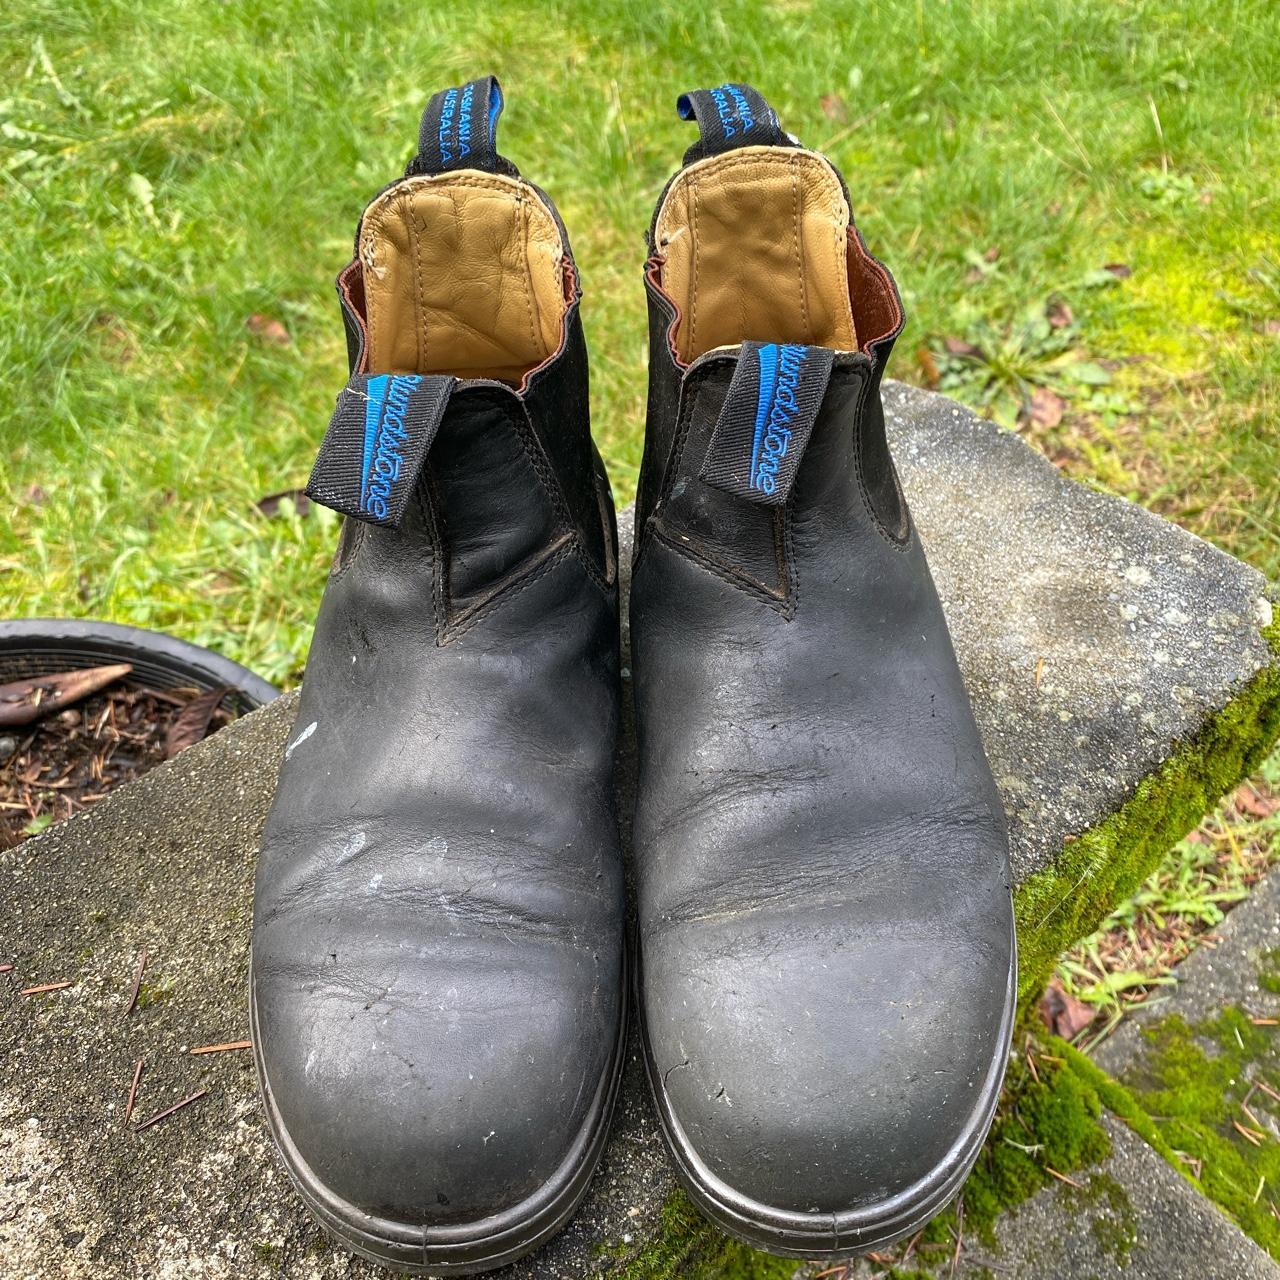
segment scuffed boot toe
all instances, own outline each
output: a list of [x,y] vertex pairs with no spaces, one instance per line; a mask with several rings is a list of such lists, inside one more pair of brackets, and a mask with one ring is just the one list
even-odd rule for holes
[[[545,981],[526,971],[516,987],[506,969],[511,957],[494,955],[491,963],[468,975],[459,963],[450,980],[442,970],[375,980],[348,973],[331,983],[299,985],[286,968],[255,977],[252,999],[254,1039],[269,1123],[290,1176],[317,1217],[345,1245],[376,1260],[433,1272],[469,1272],[497,1264],[515,1247],[521,1252],[553,1232],[575,1204],[605,1134],[616,1069],[607,1038],[567,1055],[577,1025],[619,1015],[593,1006],[592,987],[599,984],[581,965],[553,965]],[[537,1018],[514,1016],[513,1001],[540,1010]],[[567,989],[580,996],[566,1005]]]
[[1014,1011],[1012,936],[990,947],[937,947],[929,936],[884,930],[840,937],[840,913],[832,913],[830,932],[810,915],[802,922],[765,918],[717,937],[705,922],[675,930],[661,942],[650,939],[646,952],[648,1058],[659,1111],[682,1177],[699,1205],[725,1230],[775,1253],[818,1257],[882,1247],[916,1230],[954,1197],[982,1146],[999,1093]]

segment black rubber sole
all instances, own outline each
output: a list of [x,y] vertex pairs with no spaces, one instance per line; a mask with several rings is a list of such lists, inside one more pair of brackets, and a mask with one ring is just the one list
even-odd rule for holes
[[614,1058],[599,1086],[585,1125],[556,1173],[536,1195],[498,1215],[471,1223],[442,1227],[416,1226],[370,1215],[328,1190],[316,1177],[291,1140],[274,1103],[259,1047],[257,1008],[250,975],[250,1031],[260,1093],[272,1137],[289,1177],[312,1215],[338,1244],[363,1258],[414,1275],[470,1275],[500,1268],[521,1258],[553,1237],[571,1218],[586,1193],[606,1143],[624,1064],[628,1017],[626,981]]
[[968,1126],[940,1164],[926,1178],[881,1203],[835,1214],[808,1214],[774,1208],[740,1195],[706,1168],[687,1141],[670,1108],[661,1077],[652,1059],[644,1017],[638,965],[634,998],[639,1019],[645,1068],[666,1142],[681,1183],[701,1212],[725,1233],[753,1247],[785,1258],[814,1259],[855,1255],[879,1250],[914,1234],[951,1203],[969,1175],[988,1134],[999,1098],[1012,1037],[1017,995],[1017,951],[1014,937],[999,1045]]

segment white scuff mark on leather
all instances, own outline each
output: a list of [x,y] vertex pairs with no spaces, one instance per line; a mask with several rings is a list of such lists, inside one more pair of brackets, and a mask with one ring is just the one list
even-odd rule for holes
[[483,1138],[483,1144],[487,1145],[488,1141],[496,1135],[496,1130],[491,1130],[488,1135]]
[[438,836],[433,836],[428,841],[426,845],[427,852],[437,857],[442,857],[448,853],[448,842],[444,837]]
[[299,746],[314,734],[318,726],[318,721],[313,721],[305,727],[299,735],[291,743],[286,746],[285,753],[285,759],[288,760]]
[[318,1054],[316,1050],[312,1049],[308,1054],[307,1058],[304,1065],[304,1076],[309,1077],[314,1068]]
[[368,884],[368,890],[370,893],[379,891],[383,878],[383,873],[376,873],[370,880]]

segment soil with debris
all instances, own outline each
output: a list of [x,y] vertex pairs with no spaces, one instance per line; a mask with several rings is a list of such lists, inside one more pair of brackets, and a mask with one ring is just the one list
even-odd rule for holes
[[183,748],[226,725],[235,714],[218,705],[228,691],[179,688],[162,691],[117,683],[29,726],[0,730],[0,849],[8,849],[97,802],[116,787],[143,774]]

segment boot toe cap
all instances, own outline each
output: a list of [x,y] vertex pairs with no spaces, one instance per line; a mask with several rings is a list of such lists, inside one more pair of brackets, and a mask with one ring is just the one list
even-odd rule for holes
[[783,928],[775,920],[744,928],[741,921],[723,935],[705,924],[686,928],[646,952],[646,1026],[654,1081],[687,1174],[747,1218],[802,1221],[817,1214],[837,1232],[937,1198],[943,1185],[962,1179],[986,1134],[1007,1055],[1013,1003],[1011,916],[1004,939],[981,945],[971,937],[951,940],[890,928],[857,938],[813,918]]
[[580,1173],[607,1105],[617,1010],[591,993],[617,989],[579,970],[592,967],[590,957],[568,957],[547,968],[496,963],[470,975],[433,973],[381,984],[347,975],[345,981],[297,981],[286,971],[254,973],[254,1040],[264,1098],[288,1170],[322,1220],[338,1232],[371,1231],[385,1254],[391,1237],[405,1237],[421,1252],[424,1244],[502,1233],[540,1215]]

